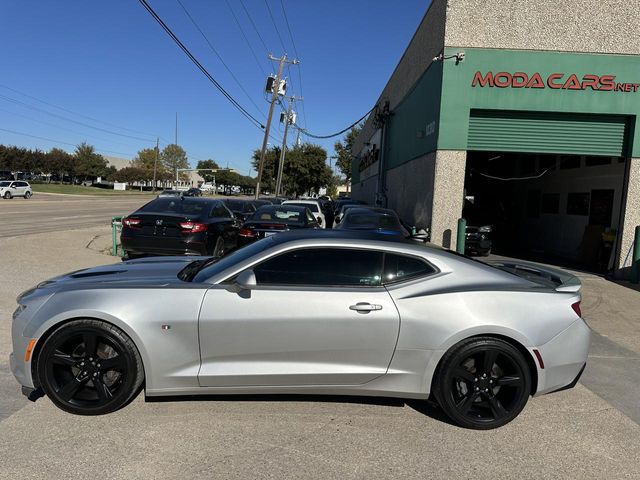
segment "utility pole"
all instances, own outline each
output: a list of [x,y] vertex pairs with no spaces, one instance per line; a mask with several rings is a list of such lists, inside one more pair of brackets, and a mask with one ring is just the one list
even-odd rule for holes
[[273,84],[272,97],[267,119],[258,167],[255,195],[256,200],[259,197],[260,187],[266,154],[267,146],[274,107],[279,95],[282,73],[285,63],[296,64],[300,62],[296,59],[292,60],[287,60],[286,53],[280,58],[273,57],[273,55],[269,54],[269,58],[270,60],[279,62],[278,72]]
[[288,98],[289,102],[287,111],[285,117],[285,129],[284,131],[283,140],[278,168],[275,192],[275,197],[279,196],[281,188],[283,172],[283,168],[284,164],[287,145],[287,136],[289,125],[294,122],[292,121],[293,105],[295,100],[301,100],[301,98],[297,98],[292,96]]
[[154,164],[153,175],[153,185],[152,192],[155,193],[156,189],[156,184],[157,166],[159,154],[159,137],[157,137],[156,149],[155,154]]

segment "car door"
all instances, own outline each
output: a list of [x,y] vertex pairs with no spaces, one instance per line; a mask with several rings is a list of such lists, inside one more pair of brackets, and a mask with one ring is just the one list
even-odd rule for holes
[[236,292],[227,285],[217,285],[208,290],[202,305],[199,323],[201,362],[199,381],[201,386],[286,386],[309,385],[353,385],[362,384],[386,373],[394,351],[400,324],[399,314],[388,292],[381,285],[383,252],[345,248],[298,248],[272,257],[252,267],[258,284],[253,289]]

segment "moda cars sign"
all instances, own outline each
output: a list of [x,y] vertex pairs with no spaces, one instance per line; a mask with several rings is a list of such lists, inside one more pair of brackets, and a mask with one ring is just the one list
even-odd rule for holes
[[521,72],[485,72],[477,71],[474,75],[471,86],[476,87],[515,88],[546,89],[544,88],[563,90],[586,90],[607,91],[626,92],[630,93],[637,92],[640,88],[640,83],[617,83],[615,75],[598,75],[588,74],[580,76],[573,73],[554,73],[544,76],[537,72],[532,74]]

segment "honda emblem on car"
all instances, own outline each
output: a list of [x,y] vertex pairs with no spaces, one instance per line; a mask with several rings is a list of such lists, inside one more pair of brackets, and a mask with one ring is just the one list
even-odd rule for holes
[[161,219],[157,219],[155,223],[156,223],[157,226],[162,226],[163,222],[163,220]]

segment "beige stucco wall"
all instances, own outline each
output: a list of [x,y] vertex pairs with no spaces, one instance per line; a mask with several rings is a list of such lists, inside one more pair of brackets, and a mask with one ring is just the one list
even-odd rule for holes
[[413,160],[388,171],[386,181],[388,207],[395,210],[403,220],[420,228],[430,227],[431,221],[436,153],[434,152]]
[[620,242],[620,250],[619,261],[617,266],[619,276],[629,276],[632,259],[632,248],[634,237],[635,227],[640,225],[640,158],[632,158],[629,163],[627,176],[626,197],[624,208],[624,213],[622,225],[622,230],[619,234]]
[[445,46],[537,50],[570,51],[594,53],[640,54],[640,3],[636,0],[571,0],[567,1],[547,0],[448,0]]
[[461,217],[463,205],[465,172],[467,151],[460,151],[438,150],[436,156],[433,195],[433,206],[431,224],[431,241],[446,248],[456,249],[457,221]]

